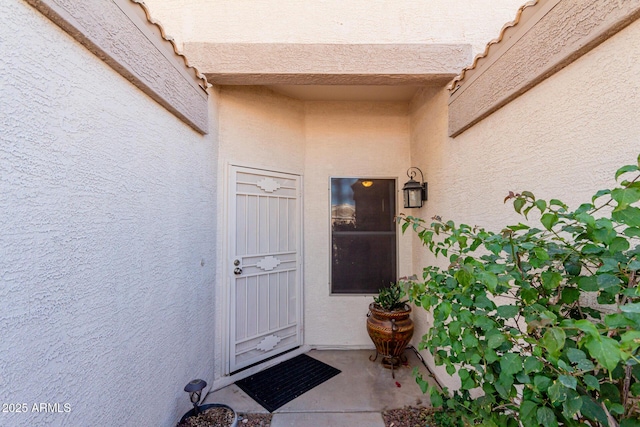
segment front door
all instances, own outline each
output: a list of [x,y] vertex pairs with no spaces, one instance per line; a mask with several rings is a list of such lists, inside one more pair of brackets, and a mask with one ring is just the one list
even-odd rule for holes
[[234,166],[230,172],[229,252],[230,256],[228,261],[230,290],[230,371],[233,372],[296,347],[302,344],[301,285],[301,219],[300,176]]

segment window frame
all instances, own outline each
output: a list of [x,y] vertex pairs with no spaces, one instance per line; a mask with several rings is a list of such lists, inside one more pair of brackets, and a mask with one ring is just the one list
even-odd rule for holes
[[[329,251],[328,256],[328,286],[329,296],[342,297],[360,297],[365,296],[369,297],[378,295],[378,292],[347,293],[333,292],[333,251],[332,246],[333,238],[332,215],[332,179],[339,179],[376,180],[388,180],[393,181],[395,191],[394,198],[395,207],[394,218],[397,216],[402,206],[399,198],[398,177],[369,175],[330,175],[328,181],[328,212],[327,216],[328,230],[328,247]],[[395,239],[394,237],[395,253],[395,259],[394,259],[396,275],[399,275],[400,262],[399,264],[400,254],[400,249],[399,240],[400,236],[398,224],[394,222]]]

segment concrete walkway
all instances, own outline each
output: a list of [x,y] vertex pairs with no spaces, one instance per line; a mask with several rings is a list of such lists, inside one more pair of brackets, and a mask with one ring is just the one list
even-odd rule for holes
[[[405,406],[429,406],[429,399],[420,390],[412,374],[413,367],[417,367],[425,378],[430,378],[427,370],[411,350],[404,352],[408,359],[408,364],[396,370],[396,379],[392,378],[391,371],[380,365],[380,358],[375,362],[369,361],[369,356],[376,352],[365,350],[313,350],[307,354],[342,371],[341,373],[283,406],[273,413],[272,427],[304,426],[317,427],[332,426],[373,427],[384,427],[381,412],[388,409],[401,408]],[[238,412],[251,413],[268,413],[265,409],[253,400],[235,385],[231,385],[208,395],[204,403],[225,403]]]

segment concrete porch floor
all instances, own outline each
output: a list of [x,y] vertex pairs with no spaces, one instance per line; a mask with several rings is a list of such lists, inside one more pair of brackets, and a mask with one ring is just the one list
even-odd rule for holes
[[[424,378],[435,384],[428,371],[410,348],[404,352],[408,359],[408,363],[395,370],[395,379],[392,378],[391,371],[380,364],[380,357],[374,362],[369,361],[369,356],[376,353],[372,350],[311,350],[308,355],[341,370],[339,374],[283,406],[273,413],[272,427],[306,426],[321,427],[328,426],[385,427],[381,414],[383,410],[413,406],[430,406],[428,397],[422,393],[412,374],[413,368],[418,367]],[[234,384],[208,394],[204,403],[221,403],[229,405],[237,412],[254,413],[267,413],[267,411]]]

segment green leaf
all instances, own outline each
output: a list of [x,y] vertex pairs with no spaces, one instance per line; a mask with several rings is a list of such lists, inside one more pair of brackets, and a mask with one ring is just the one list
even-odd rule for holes
[[487,346],[492,349],[498,348],[501,345],[506,341],[506,339],[504,335],[498,331],[495,331],[495,333],[487,334]]
[[627,225],[631,227],[640,227],[640,208],[633,207],[629,206],[622,210],[616,210],[611,213],[611,216],[613,220]]
[[587,389],[590,390],[600,390],[600,385],[598,380],[595,376],[586,374],[583,378],[584,383],[587,385]]
[[434,310],[434,318],[439,321],[443,321],[447,319],[449,316],[452,310],[452,306],[450,302],[448,301],[442,301]]
[[559,382],[555,382],[549,387],[548,391],[549,397],[553,403],[564,402],[567,398],[567,392],[570,390]]
[[455,272],[454,275],[455,279],[463,286],[468,286],[472,284],[474,278],[472,274],[464,268]]
[[637,171],[639,170],[637,165],[625,165],[618,169],[615,174],[615,180],[618,180],[619,176],[625,173]]
[[565,343],[566,335],[563,329],[555,327],[547,330],[543,336],[541,343],[544,348],[554,357],[558,357]]
[[571,365],[566,362],[562,359],[560,359],[557,361],[557,365],[560,370],[570,373],[574,372],[574,370]]
[[537,419],[540,424],[546,427],[558,427],[558,422],[553,410],[547,407],[540,407],[537,411]]
[[416,367],[413,372],[415,376],[416,380],[416,382],[419,386],[423,394],[428,392],[426,391],[431,387],[428,381],[423,379]]
[[577,412],[581,409],[582,405],[582,401],[581,396],[576,393],[568,398],[563,404],[563,412],[564,416],[568,419],[572,419]]
[[547,206],[547,204],[545,200],[541,200],[540,198],[540,200],[536,200],[535,203],[536,206],[540,211],[542,213],[546,210]]
[[540,375],[538,375],[534,377],[534,385],[539,392],[544,392],[548,389],[552,382],[550,378]]
[[559,285],[562,279],[561,274],[551,271],[546,271],[541,274],[541,280],[543,285],[545,289],[556,289]]
[[544,248],[536,247],[534,250],[535,255],[539,260],[544,261],[548,260],[550,257],[548,253]]
[[561,201],[557,199],[551,199],[548,203],[552,206],[558,206],[562,208],[567,209],[567,205],[565,204]]
[[581,250],[582,254],[587,255],[598,255],[602,253],[604,249],[600,246],[593,244],[587,244]]
[[621,335],[620,344],[621,349],[628,351],[633,353],[640,345],[640,331],[635,331],[631,330],[626,332]]
[[502,306],[497,307],[497,314],[501,317],[506,318],[504,319],[509,319],[514,317],[519,313],[520,307],[515,305],[506,305]]
[[579,300],[580,294],[580,293],[579,289],[573,288],[567,288],[569,287],[562,289],[561,299],[563,303],[567,304],[571,304]]
[[585,359],[577,362],[576,367],[578,370],[583,371],[591,371],[595,369],[595,366],[593,362],[589,359]]
[[526,203],[526,200],[522,198],[516,198],[513,203],[515,211],[520,214],[523,207]]
[[599,290],[599,286],[598,285],[596,276],[582,276],[578,281],[578,287],[582,290],[588,292],[594,292]]
[[627,251],[628,250],[630,246],[629,242],[625,238],[621,237],[617,237],[610,243],[609,248],[609,252],[613,254],[614,253]]
[[512,388],[513,384],[513,376],[502,372],[500,375],[499,379],[494,385],[496,389],[502,398],[507,399],[508,400],[514,389]]
[[611,338],[597,335],[597,337],[592,336],[586,341],[585,345],[593,358],[597,359],[598,363],[610,371],[613,371],[617,365],[622,359],[623,356],[618,346],[618,342]]
[[431,390],[430,397],[431,405],[434,407],[442,407],[443,403],[443,401],[442,397],[435,388]]
[[475,307],[489,310],[493,310],[495,307],[495,303],[483,294],[476,296],[474,303]]
[[624,230],[624,234],[629,237],[640,237],[640,227],[629,227]]
[[522,298],[525,302],[530,304],[531,303],[535,302],[538,298],[539,294],[537,290],[534,288],[531,288],[527,289],[521,289],[520,294]]
[[460,335],[462,331],[462,326],[461,322],[457,321],[453,321],[448,324],[448,328],[449,334],[452,338],[458,338]]
[[523,370],[523,362],[521,356],[517,354],[511,353],[506,353],[500,361],[501,374],[508,375],[513,375]]
[[543,362],[532,356],[529,356],[525,359],[524,364],[524,370],[526,374],[528,374],[536,372],[541,372],[544,367],[544,366]]
[[496,274],[489,272],[485,271],[478,274],[478,278],[491,292],[495,292],[497,288],[498,283],[498,279],[496,275]]
[[634,188],[617,188],[612,191],[611,196],[618,204],[615,210],[620,210],[624,209],[630,205],[640,200],[640,189]]
[[597,192],[592,198],[592,202],[595,202],[595,200],[605,195],[607,195],[611,194],[611,190],[607,189],[605,189]]
[[640,313],[640,303],[631,303],[620,306],[620,310],[625,313]]
[[638,260],[634,259],[628,263],[627,268],[630,270],[640,270],[640,260]]
[[524,400],[520,406],[519,412],[520,418],[525,426],[530,425],[530,423],[536,420],[537,405],[533,402],[529,400]]
[[478,344],[478,340],[476,336],[468,329],[465,329],[462,335],[462,339],[463,343],[466,347],[476,347]]
[[632,325],[632,322],[620,313],[613,313],[615,314],[606,315],[604,321],[605,325],[610,328],[618,328],[630,326]]
[[571,389],[575,390],[577,386],[577,380],[575,377],[563,375],[558,376],[558,381],[564,386],[570,389]]
[[540,220],[540,221],[547,230],[551,230],[554,224],[555,225],[558,221],[558,215],[556,214],[547,213],[543,215],[542,216]]
[[624,414],[625,411],[623,406],[621,404],[617,403],[614,403],[609,406],[609,412],[613,414],[620,415]]
[[610,274],[606,273],[597,275],[597,283],[600,290],[606,291],[612,288],[620,286],[621,281],[617,276]]
[[582,398],[581,414],[587,418],[593,421],[598,421],[605,426],[609,425],[607,416],[602,407],[591,398],[588,396],[584,395],[580,397]]
[[593,323],[588,320],[584,319],[575,322],[574,325],[576,327],[587,334],[595,337],[599,337],[601,335],[600,334],[596,327]]
[[521,384],[530,384],[531,382],[531,380],[529,376],[522,371],[516,375],[516,380]]
[[593,235],[595,240],[601,242],[608,245],[615,239],[617,235],[616,231],[609,227],[604,227],[606,228],[601,228],[594,230]]
[[586,359],[586,355],[583,351],[576,348],[568,348],[566,352],[567,357],[571,363],[577,363],[582,360]]
[[622,419],[620,422],[619,427],[640,427],[640,419],[634,418],[628,418],[626,419]]

